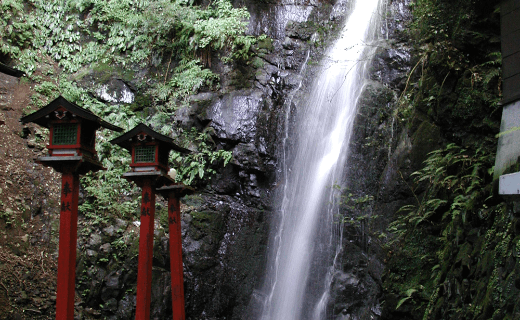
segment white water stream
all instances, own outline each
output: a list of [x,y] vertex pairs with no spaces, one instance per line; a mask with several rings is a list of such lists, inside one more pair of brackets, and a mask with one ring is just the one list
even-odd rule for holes
[[[267,281],[269,287],[260,320],[317,320],[324,319],[331,277],[330,264],[333,264],[335,248],[332,239],[333,229],[338,228],[333,216],[337,211],[333,203],[333,185],[342,181],[352,126],[357,110],[356,105],[365,82],[366,70],[372,50],[366,45],[372,41],[378,19],[378,9],[380,0],[355,0],[354,8],[338,39],[328,53],[319,76],[316,80],[305,104],[298,106],[295,133],[290,163],[285,164],[285,181],[282,200],[278,207],[280,221],[272,244]],[[329,264],[321,267],[316,267],[320,261]],[[325,274],[314,274],[315,270]]]

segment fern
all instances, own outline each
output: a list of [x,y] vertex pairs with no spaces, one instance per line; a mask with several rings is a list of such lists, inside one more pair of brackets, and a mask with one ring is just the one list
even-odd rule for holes
[[[408,205],[402,207],[397,213],[401,213],[400,217],[390,224],[391,231],[398,232],[400,237],[405,236],[416,227],[424,223],[433,223],[432,218],[443,210],[442,220],[455,218],[473,210],[476,200],[483,197],[486,190],[482,189],[490,173],[484,168],[491,167],[494,155],[487,154],[481,149],[477,149],[473,153],[454,144],[448,144],[446,148],[431,152],[422,169],[412,174],[417,184],[426,183],[426,191],[418,205]],[[448,172],[458,172],[455,174],[448,174]]]

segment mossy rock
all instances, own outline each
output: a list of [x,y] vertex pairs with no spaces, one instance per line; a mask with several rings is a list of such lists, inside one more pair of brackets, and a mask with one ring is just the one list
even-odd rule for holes
[[476,272],[477,276],[490,276],[494,268],[494,255],[492,251],[486,251],[483,255],[481,259],[477,264],[476,268]]
[[135,236],[130,239],[130,243],[127,247],[127,252],[128,252],[127,256],[128,258],[137,257],[139,252],[139,237],[137,236]]
[[223,236],[225,226],[223,216],[220,212],[214,211],[207,211],[195,212],[195,211],[190,213],[192,220],[190,226],[190,233],[194,240],[199,240],[207,236],[212,240],[212,244]]
[[519,275],[513,271],[507,277],[504,282],[501,286],[503,290],[502,293],[502,307],[507,310],[513,311],[516,305],[520,305],[520,290],[518,287],[518,283]]
[[256,57],[252,60],[251,65],[252,67],[256,69],[262,68],[264,66],[265,62],[261,58],[257,57]]
[[457,256],[455,262],[458,263],[460,262],[462,266],[466,266],[469,267],[472,265],[471,256],[473,249],[472,245],[466,242],[461,246]]
[[143,95],[137,94],[135,97],[134,103],[130,104],[130,109],[133,111],[137,111],[144,110],[148,107],[152,106],[153,104],[153,99],[151,96],[147,95]]
[[427,121],[423,121],[414,133],[412,137],[412,149],[410,154],[410,158],[414,167],[419,168],[427,158],[429,153],[437,149],[439,149],[441,141],[442,141],[440,128],[433,124]]
[[274,50],[273,41],[274,40],[268,37],[267,37],[264,39],[262,39],[258,41],[256,46],[259,51],[264,52],[266,53],[271,52]]
[[204,202],[203,198],[198,194],[194,194],[196,195],[190,195],[185,197],[180,201],[183,203],[187,205],[187,206],[196,207],[201,207]]

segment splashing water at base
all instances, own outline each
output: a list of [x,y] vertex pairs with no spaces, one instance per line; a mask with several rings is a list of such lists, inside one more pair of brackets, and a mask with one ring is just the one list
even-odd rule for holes
[[[356,110],[356,105],[364,85],[366,69],[370,56],[370,49],[366,46],[375,32],[377,24],[377,11],[380,0],[356,0],[354,9],[342,31],[341,36],[330,50],[325,61],[319,77],[314,84],[308,101],[298,109],[296,132],[292,163],[285,163],[286,179],[281,204],[279,204],[280,222],[273,240],[273,248],[267,280],[268,291],[262,314],[261,320],[281,320],[324,319],[325,313],[327,284],[323,284],[319,289],[308,284],[324,282],[331,277],[326,274],[335,250],[332,239],[333,229],[338,228],[333,219],[333,212],[337,212],[333,199],[333,184],[342,179],[349,141]],[[324,270],[323,274],[314,274],[315,270]],[[315,267],[322,261],[326,265]]]

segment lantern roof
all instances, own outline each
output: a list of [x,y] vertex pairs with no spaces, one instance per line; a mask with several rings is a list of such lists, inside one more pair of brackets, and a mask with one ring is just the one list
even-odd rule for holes
[[175,196],[179,198],[183,197],[187,195],[193,194],[196,190],[192,187],[181,184],[174,184],[172,185],[167,185],[156,189],[156,192],[160,194],[165,198],[167,198],[171,196]]
[[12,68],[2,63],[0,63],[0,72],[1,72],[8,75],[13,76],[18,78],[26,74],[24,72],[14,68]]
[[145,124],[141,123],[129,131],[125,133],[119,137],[114,139],[109,142],[116,144],[130,151],[131,151],[132,147],[132,139],[142,133],[144,133],[169,148],[181,153],[191,153],[191,151],[185,148],[179,146],[174,143],[173,139],[167,136],[161,134],[155,131]]
[[47,105],[40,109],[26,116],[21,118],[21,122],[24,123],[32,122],[44,127],[49,128],[49,120],[46,116],[50,114],[56,110],[61,107],[65,109],[75,115],[83,119],[94,123],[100,126],[114,131],[121,132],[124,130],[103,120],[90,111],[79,106],[67,100],[61,96],[59,96]]

